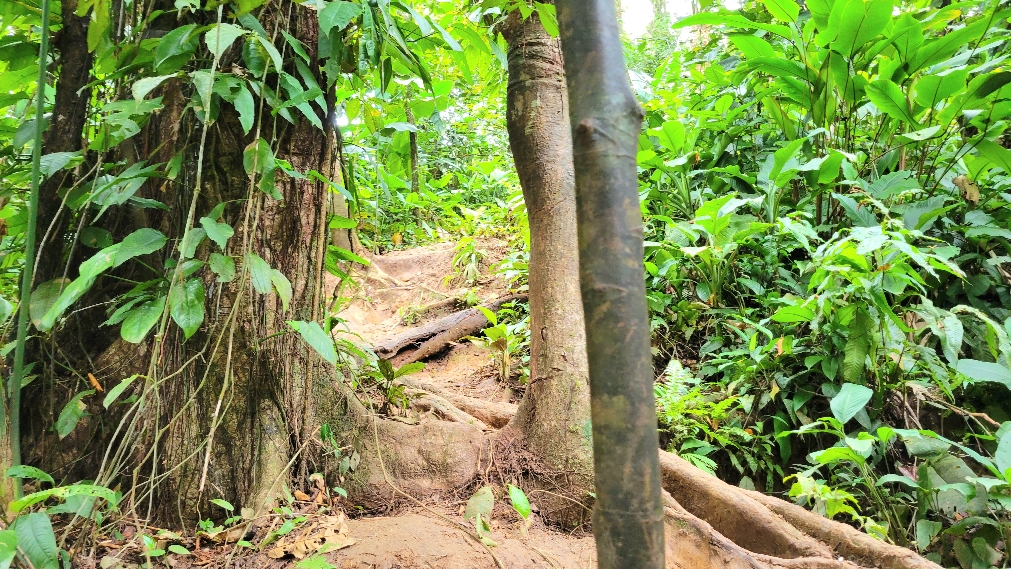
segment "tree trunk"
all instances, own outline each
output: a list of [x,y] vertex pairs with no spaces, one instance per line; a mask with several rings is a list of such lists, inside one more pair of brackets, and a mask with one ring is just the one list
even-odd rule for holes
[[591,394],[593,445],[597,502],[594,511],[594,531],[600,568],[624,567],[661,568],[664,562],[664,532],[659,465],[657,456],[658,440],[643,263],[643,229],[639,203],[636,152],[643,114],[630,88],[613,0],[558,0],[558,18],[568,87],[576,178],[581,288],[585,314]]
[[[524,20],[514,11],[503,30],[508,42],[508,104],[507,124],[511,149],[523,192],[530,228],[529,301],[531,341],[530,378],[528,388],[510,427],[522,433],[524,447],[541,460],[553,485],[578,502],[585,501],[592,486],[592,446],[589,421],[589,391],[582,304],[578,303],[579,274],[574,173],[572,163],[572,141],[568,124],[568,104],[561,51],[557,39],[549,37],[536,13]],[[574,521],[583,514],[583,508],[564,502],[550,505],[555,521]]]
[[[58,79],[55,86],[55,102],[50,125],[44,138],[43,152],[47,154],[58,152],[74,152],[82,149],[82,134],[91,97],[90,90],[85,88],[90,79],[92,55],[88,50],[87,37],[87,24],[90,16],[76,16],[78,0],[64,0],[62,4],[62,28],[56,36],[55,48],[59,51],[58,66]],[[61,199],[57,192],[74,178],[69,170],[61,170],[43,183],[40,189],[38,245],[38,269],[34,277],[34,283],[42,283],[64,275],[63,234],[59,225],[67,216],[57,214],[61,204]]]

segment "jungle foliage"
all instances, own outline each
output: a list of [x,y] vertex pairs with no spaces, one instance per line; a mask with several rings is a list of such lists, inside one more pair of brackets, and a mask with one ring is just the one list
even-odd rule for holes
[[[641,206],[646,222],[645,262],[662,445],[713,475],[788,498],[955,568],[1007,566],[1011,519],[1011,155],[1007,130],[1011,113],[1007,3],[868,0],[770,0],[727,12],[713,7],[625,44],[634,87],[646,114],[638,155]],[[64,399],[53,410],[53,431],[62,440],[94,409],[135,404],[151,387],[143,377],[118,378],[106,391],[76,365],[84,350],[54,340],[80,323],[73,315],[99,307],[104,317],[93,325],[135,344],[175,326],[186,340],[211,327],[204,300],[218,287],[237,282],[288,307],[293,293],[290,281],[247,246],[235,244],[241,204],[186,202],[182,234],[131,225],[137,211],[172,208],[164,188],[202,188],[201,175],[182,166],[205,158],[200,135],[227,114],[247,142],[242,169],[249,178],[249,199],[278,199],[278,179],[318,179],[348,210],[326,218],[332,230],[354,229],[362,246],[374,253],[443,239],[457,242],[457,282],[467,283],[488,269],[481,243],[490,238],[504,240],[511,252],[494,270],[519,290],[525,286],[528,236],[524,209],[504,130],[505,44],[496,26],[514,8],[554,29],[550,4],[486,0],[480,3],[307,0],[298,7],[317,13],[318,45],[309,48],[291,34],[267,35],[264,19],[280,17],[257,0],[157,3],[80,0],[72,11],[88,20],[87,47],[93,58],[82,150],[43,154],[42,176],[59,177],[66,232],[47,246],[62,271],[31,290],[32,333],[42,355],[16,389],[36,381]],[[40,1],[0,3],[0,221],[0,305],[6,357],[13,351],[35,122],[33,99],[38,89]],[[10,529],[0,532],[0,567],[14,559],[16,543],[35,567],[55,567],[61,554],[48,517],[82,513],[101,525],[123,496],[86,480],[55,480],[40,469],[20,467],[8,475],[34,480],[35,492],[12,504]],[[371,362],[355,387],[392,409],[404,404],[394,370],[350,342],[334,343],[329,333],[340,324],[340,294],[320,322],[291,320],[290,328],[334,366],[356,356]],[[182,94],[193,128],[181,150],[156,163],[132,160],[131,142],[168,104],[161,94],[170,86]],[[300,171],[278,156],[278,126],[305,122],[340,136],[342,156],[340,172]],[[530,336],[521,307],[494,316],[484,338],[503,374],[522,375]],[[330,245],[325,267],[354,287],[345,263],[364,261],[356,251]],[[45,105],[54,109],[61,59],[49,54]],[[53,3],[54,33],[60,30],[64,4]]]

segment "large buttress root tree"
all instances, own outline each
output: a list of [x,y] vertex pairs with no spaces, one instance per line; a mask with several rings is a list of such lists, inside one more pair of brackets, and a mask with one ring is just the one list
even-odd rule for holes
[[[525,19],[516,11],[509,16],[502,30],[508,42],[507,126],[512,153],[524,195],[530,229],[529,285],[530,289],[531,368],[530,383],[514,419],[501,438],[501,446],[510,445],[515,430],[521,434],[525,448],[539,458],[558,490],[581,502],[592,488],[592,451],[589,433],[589,395],[582,305],[578,301],[579,288],[574,175],[572,165],[572,145],[568,121],[568,103],[561,52],[557,39],[549,36],[536,13]],[[582,508],[576,507],[573,513],[582,515]],[[551,495],[538,496],[539,501]]]

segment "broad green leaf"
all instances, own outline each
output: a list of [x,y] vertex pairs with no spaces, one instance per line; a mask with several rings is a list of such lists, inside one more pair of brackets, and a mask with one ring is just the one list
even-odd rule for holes
[[56,302],[63,290],[72,282],[68,279],[62,278],[58,278],[41,284],[32,292],[29,303],[30,317],[32,324],[38,328],[40,327],[43,317]]
[[276,269],[271,269],[271,282],[282,302],[282,307],[284,311],[287,311],[293,293],[292,290],[292,285],[285,275]]
[[33,512],[16,518],[10,527],[15,533],[17,537],[17,546],[23,553],[34,569],[59,569],[59,549],[57,545],[55,535],[48,515],[41,512]]
[[838,394],[831,399],[830,407],[834,417],[842,423],[846,423],[858,413],[865,408],[873,395],[873,390],[867,387],[853,383],[844,383]]
[[234,261],[232,257],[223,255],[215,252],[210,255],[208,263],[212,271],[218,275],[216,282],[231,282],[234,278],[236,273]]
[[977,143],[975,147],[980,156],[985,158],[997,166],[1004,170],[1005,174],[1011,174],[1011,151],[994,142],[986,139],[982,139]]
[[937,103],[946,99],[957,93],[963,92],[966,86],[966,82],[969,73],[968,69],[953,70],[945,75],[924,75],[917,80],[914,86],[915,100],[917,104],[927,108],[933,108]]
[[140,343],[158,322],[163,312],[165,304],[165,297],[161,297],[147,302],[133,309],[126,317],[123,321],[121,328],[121,337],[125,340],[132,343]]
[[336,347],[332,339],[322,328],[317,322],[293,321],[288,321],[289,326],[299,333],[302,337],[320,356],[333,365],[336,365],[337,359]]
[[208,31],[204,33],[204,40],[210,52],[214,55],[215,59],[220,59],[221,55],[231,46],[236,39],[242,36],[246,33],[244,29],[239,26],[227,23],[213,24]]
[[466,506],[464,515],[466,520],[476,519],[479,515],[486,521],[490,521],[494,503],[494,495],[490,486],[484,486],[477,491],[468,501]]
[[191,80],[199,98],[201,108],[205,111],[205,121],[206,119],[206,113],[211,107],[211,98],[213,91],[213,74],[208,70],[198,70],[190,73]]
[[407,364],[397,369],[394,374],[394,378],[397,378],[413,374],[423,370],[425,366],[424,362],[412,362],[414,363]]
[[225,500],[221,499],[212,499],[209,501],[213,504],[217,505],[227,511],[230,512],[234,511],[234,506],[229,502]]
[[521,489],[509,483],[508,488],[509,494],[512,505],[517,512],[523,519],[527,519],[531,513],[531,507],[525,494]]
[[260,257],[254,253],[248,253],[246,257],[246,265],[249,271],[254,290],[261,294],[267,294],[271,292],[272,286],[272,269],[268,263]]
[[685,27],[701,25],[712,25],[764,30],[780,36],[787,39],[791,39],[793,34],[788,26],[761,23],[750,20],[739,14],[728,11],[722,11],[718,13],[700,13],[683,19],[673,24],[672,28],[676,29]]
[[[1002,428],[1003,433],[999,433],[1000,437],[997,448],[994,454],[994,459],[997,468],[1001,473],[1005,473],[1011,466],[1011,428]],[[1005,422],[1001,427],[1008,427],[1011,423]]]
[[813,320],[815,316],[815,312],[808,308],[801,306],[783,306],[776,311],[770,318],[774,321],[784,323],[809,322]]
[[191,555],[191,553],[184,547],[178,544],[172,544],[167,547],[167,550],[170,552],[179,555]]
[[186,231],[179,245],[180,257],[181,260],[192,258],[195,254],[197,248],[206,236],[206,231],[202,228],[193,227]]
[[971,359],[960,359],[956,365],[956,370],[970,379],[975,382],[997,382],[1002,383],[1011,388],[1011,370],[997,363],[987,362]]
[[189,59],[197,48],[197,36],[193,33],[197,28],[196,24],[187,24],[171,31],[161,38],[155,50],[155,68],[162,73],[172,73],[181,68]]
[[266,38],[259,35],[255,35],[256,41],[265,49],[271,60],[275,68],[275,71],[280,72],[283,67],[283,62],[280,54],[274,45]]
[[322,35],[327,36],[335,29],[338,31],[342,31],[355,19],[362,13],[361,5],[353,2],[341,1],[326,2],[326,6],[318,12],[318,19]]
[[113,261],[113,267],[117,267],[121,265],[125,262],[135,257],[152,253],[162,248],[167,241],[167,237],[159,231],[151,228],[142,228],[130,234],[122,241]]
[[828,33],[834,36],[831,46],[837,52],[847,57],[852,57],[865,44],[875,38],[885,29],[892,18],[893,3],[889,0],[836,0],[829,18],[829,26]]
[[77,483],[67,486],[61,486],[29,494],[11,503],[9,508],[15,513],[20,512],[33,505],[44,501],[50,498],[65,499],[74,496],[86,496],[100,498],[114,505],[118,502],[117,493],[105,487],[91,484]]
[[915,530],[917,547],[922,551],[926,550],[934,536],[938,534],[944,525],[940,522],[922,519],[917,521]]
[[218,245],[220,249],[225,250],[228,240],[234,235],[234,231],[232,227],[226,223],[218,222],[208,217],[204,217],[200,219],[201,225],[205,231],[207,236]]
[[77,425],[81,418],[87,416],[87,406],[83,403],[82,399],[87,396],[94,394],[95,390],[87,390],[78,394],[69,401],[61,411],[55,425],[56,432],[61,440],[71,433]]
[[184,284],[173,286],[169,296],[169,304],[171,316],[183,331],[186,339],[190,338],[199,328],[204,319],[204,311],[205,291],[202,281],[197,278],[187,280]]
[[8,477],[27,479],[33,479],[38,480],[41,482],[47,482],[51,484],[55,484],[54,480],[50,475],[38,468],[26,465],[16,465],[9,468],[4,474]]
[[769,42],[755,35],[754,34],[732,34],[729,36],[732,43],[744,54],[747,59],[751,59],[759,57],[775,57],[774,50]]
[[771,15],[782,22],[789,23],[796,22],[799,15],[800,8],[794,0],[762,0]]
[[46,154],[40,158],[40,170],[44,178],[48,178],[65,167],[73,161],[80,162],[76,160],[81,154],[80,150],[75,152],[58,152]]
[[843,369],[843,380],[852,383],[862,383],[864,379],[864,372],[867,356],[870,351],[872,330],[872,321],[866,309],[860,308],[848,327],[848,335],[844,350]]
[[893,82],[887,79],[879,79],[867,84],[866,93],[871,102],[881,111],[891,117],[902,121],[919,130],[920,126],[911,113],[907,99],[901,88]]
[[107,410],[131,384],[132,385],[133,381],[137,379],[140,375],[135,374],[122,380],[115,386],[108,391],[103,401],[103,405]]
[[143,100],[146,96],[163,82],[168,79],[175,76],[174,74],[151,77],[146,77],[135,82],[132,87],[132,94],[136,100]]
[[12,529],[0,530],[0,569],[9,569],[17,553],[17,533]]

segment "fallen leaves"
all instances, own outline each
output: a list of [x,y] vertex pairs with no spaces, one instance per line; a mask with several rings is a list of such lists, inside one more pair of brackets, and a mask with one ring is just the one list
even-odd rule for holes
[[290,555],[298,559],[302,559],[311,554],[333,551],[351,546],[357,541],[349,536],[346,518],[342,512],[334,516],[319,517],[309,522],[298,531],[292,532],[280,538],[273,547],[266,552],[267,556],[277,559]]

